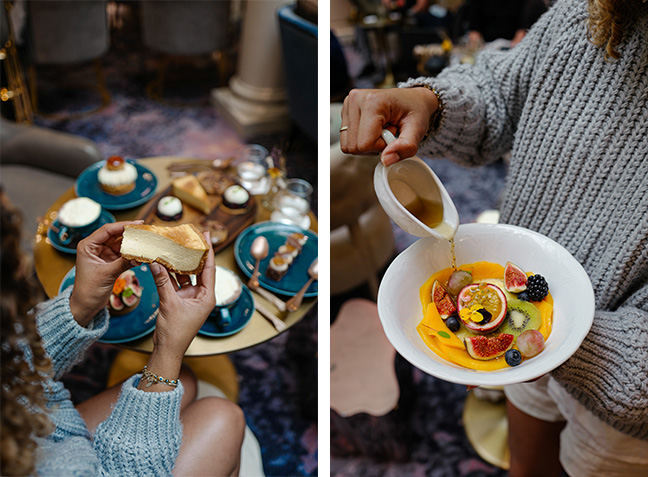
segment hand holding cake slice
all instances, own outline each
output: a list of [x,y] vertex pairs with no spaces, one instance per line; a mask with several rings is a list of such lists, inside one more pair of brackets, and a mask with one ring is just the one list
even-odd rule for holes
[[177,226],[167,227],[152,225],[129,225],[125,226],[120,252],[123,258],[140,262],[149,263],[158,262],[174,273],[186,275],[201,273],[210,247],[205,238],[193,224],[184,224]]

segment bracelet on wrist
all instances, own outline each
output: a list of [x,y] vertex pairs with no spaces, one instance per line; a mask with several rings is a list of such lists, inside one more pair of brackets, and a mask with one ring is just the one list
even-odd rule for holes
[[177,387],[179,381],[178,379],[172,380],[167,379],[155,374],[148,370],[147,366],[144,366],[143,371],[142,369],[143,378],[148,381],[145,387],[150,387],[151,385],[156,383],[168,385],[173,387]]
[[414,87],[421,87],[426,88],[435,94],[437,99],[437,108],[435,112],[430,117],[428,129],[425,135],[425,139],[433,132],[437,130],[440,124],[442,116],[444,109],[444,105],[439,93],[436,89],[429,85],[424,83],[411,86]]

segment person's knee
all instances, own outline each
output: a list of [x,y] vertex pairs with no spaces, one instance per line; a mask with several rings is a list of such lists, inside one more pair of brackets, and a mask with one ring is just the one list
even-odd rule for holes
[[236,404],[228,400],[214,397],[210,397],[199,400],[200,403],[208,408],[205,415],[210,416],[215,432],[227,431],[231,438],[242,443],[245,430],[245,417],[242,409]]

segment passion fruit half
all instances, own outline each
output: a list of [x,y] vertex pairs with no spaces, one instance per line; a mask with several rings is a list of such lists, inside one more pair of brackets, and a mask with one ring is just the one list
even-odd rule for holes
[[[457,297],[457,306],[460,318],[465,327],[469,330],[481,334],[487,334],[497,329],[505,319],[507,311],[507,300],[503,291],[495,285],[488,283],[474,283],[463,288]],[[485,310],[491,315],[490,319],[486,319],[488,315],[481,310]]]

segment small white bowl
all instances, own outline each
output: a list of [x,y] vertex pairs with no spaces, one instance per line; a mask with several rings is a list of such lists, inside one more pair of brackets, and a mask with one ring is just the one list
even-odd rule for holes
[[501,224],[464,224],[459,227],[455,239],[455,253],[458,265],[480,261],[487,261],[505,265],[509,260],[527,271],[539,274],[546,278],[554,301],[553,328],[542,353],[518,366],[495,371],[479,371],[465,368],[445,360],[429,349],[415,329],[423,317],[419,289],[432,274],[451,265],[450,242],[429,238],[420,239],[399,255],[391,264],[381,282],[378,297],[378,312],[387,337],[399,354],[422,371],[444,380],[460,384],[500,386],[528,381],[546,374],[566,361],[579,347],[591,327],[594,314],[594,295],[590,280],[584,269],[565,248],[541,234],[519,227]]

